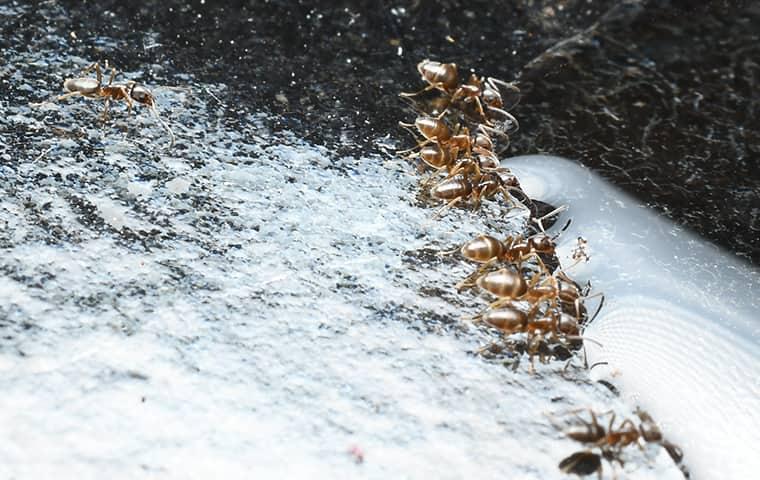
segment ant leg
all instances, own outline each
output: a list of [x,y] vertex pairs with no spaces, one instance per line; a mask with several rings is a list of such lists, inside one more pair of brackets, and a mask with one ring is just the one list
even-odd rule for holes
[[[594,343],[600,347],[603,347],[603,344],[593,339],[586,336],[576,335],[566,335],[563,339],[569,340],[573,340],[588,341]],[[607,364],[607,362],[600,362],[600,364]]]
[[592,317],[589,321],[589,323],[593,322],[598,315],[604,305],[605,297],[603,293],[600,293],[601,299],[597,309]]
[[435,169],[437,170],[433,172],[426,178],[421,182],[421,186],[423,189],[427,187],[430,183],[438,177],[438,175],[442,169]]
[[541,232],[545,234],[545,229],[543,226],[543,221],[553,216],[563,212],[568,209],[568,205],[563,205],[557,208],[537,219],[532,219],[533,222],[537,224]]
[[[431,143],[435,142],[433,141],[435,140],[427,139],[426,140],[422,142],[418,142],[418,144],[414,147],[404,150],[400,150],[395,153],[398,155],[403,155],[414,152],[416,149],[421,148],[430,143]],[[410,154],[409,158],[413,158],[415,156]]]
[[480,124],[481,130],[501,138],[504,140],[504,147],[496,153],[499,157],[507,151],[510,144],[510,139],[509,135],[505,132],[486,125]]
[[176,141],[176,137],[172,130],[169,126],[159,115],[155,105],[151,105],[149,108],[156,119],[166,131],[170,137],[170,141],[166,148],[168,149],[173,147]]
[[410,93],[403,92],[398,95],[401,97],[410,98],[416,96],[417,96],[433,89],[441,89],[443,84],[439,83],[437,84],[431,84],[421,90],[416,92]]
[[521,99],[520,96],[521,92],[519,88],[515,85],[493,77],[489,77],[486,81],[487,85],[494,90],[499,91],[500,96],[502,92],[502,88],[508,90],[513,93],[515,98],[512,104],[508,105],[505,109],[509,110],[515,107],[519,104]]
[[460,196],[451,201],[447,204],[441,208],[434,214],[433,219],[437,219],[441,217],[444,212],[449,209],[456,205],[457,203],[463,199],[464,198]]
[[[530,219],[536,216],[537,210],[536,206],[530,198],[520,187],[516,187],[508,186],[509,187],[504,187],[510,194],[512,201],[517,206],[521,207],[526,210],[530,213]],[[507,171],[509,169],[504,169]]]
[[66,99],[70,97],[79,95],[80,96],[84,96],[83,92],[75,91],[71,92],[58,96],[56,100],[60,101]]
[[480,208],[481,202],[482,196],[483,198],[483,193],[486,187],[484,187],[478,190],[474,189],[473,188],[472,194],[471,192],[470,197],[473,203],[473,210],[478,210],[476,209]]
[[530,290],[536,286],[541,280],[542,275],[541,272],[536,272],[531,279],[528,284],[528,290]]
[[[480,126],[481,130],[485,132],[490,135],[494,135],[500,137],[505,140],[508,146],[510,141],[509,139],[509,135],[504,131],[488,125],[482,124]],[[502,149],[498,154],[500,155],[506,149]]]
[[[497,78],[493,77],[487,77],[486,82],[492,87],[500,86],[511,90],[517,93],[521,93],[518,87],[512,83],[509,83]],[[498,90],[498,87],[493,89]]]
[[99,62],[95,62],[93,63],[84,69],[83,68],[82,75],[86,75],[90,73],[93,69],[95,69],[99,67]]
[[519,130],[519,123],[515,117],[511,114],[505,110],[495,107],[487,106],[486,109],[490,112],[495,112],[502,116],[506,119],[501,123],[508,122],[510,128],[507,128],[503,131],[507,132],[514,133]]
[[102,121],[105,122],[107,121],[109,117],[108,113],[110,104],[110,100],[111,99],[107,98],[104,101],[104,110],[102,114]]
[[615,419],[616,419],[616,415],[614,411],[613,411],[611,416],[610,421],[608,425],[608,432],[612,432]]
[[515,299],[511,298],[498,298],[498,299],[491,303],[482,311],[480,315],[482,316],[482,313],[490,309],[491,310],[497,309],[503,306],[507,305],[511,305],[512,303]]
[[483,120],[485,124],[490,125],[492,125],[484,111],[482,104],[479,97],[472,97],[474,102],[476,106],[476,109],[480,116]]
[[519,204],[526,208],[523,203],[517,200],[509,193],[509,189],[504,187],[499,187],[499,193],[501,193],[505,200],[507,204],[511,207],[518,207]]
[[546,277],[551,277],[551,273],[537,252],[534,251],[520,256],[517,260],[518,269],[521,269],[522,265],[524,261],[530,258],[534,258],[537,260],[538,266]]
[[401,155],[413,152],[417,149],[420,148],[420,149],[425,146],[431,143],[437,143],[437,138],[433,137],[434,138],[425,139],[424,141],[420,142],[414,147],[404,150],[400,150],[396,152],[396,154]]
[[561,235],[564,232],[568,229],[572,222],[572,218],[569,218],[563,227],[551,238],[554,243]]
[[[493,341],[493,342],[478,349],[476,352],[479,355],[483,355],[485,352],[490,351],[495,347],[498,346],[498,341]],[[500,353],[500,351],[503,351],[503,347],[499,352],[492,352],[495,353]]]
[[102,84],[102,74],[99,63],[95,62],[95,68],[97,79],[98,85],[98,89],[99,91]]
[[483,264],[474,272],[469,275],[464,279],[455,285],[455,288],[459,291],[465,288],[474,287],[478,278],[483,275],[486,269],[499,259],[494,257]]
[[116,69],[114,68],[112,68],[108,84],[109,87],[113,82],[115,78],[116,74]]
[[[120,87],[119,90],[124,99],[128,106],[128,113],[131,113],[132,107],[133,109],[133,104],[130,91],[128,91],[126,87]],[[112,74],[111,79],[112,80],[115,73],[115,69],[114,69]],[[109,80],[109,84],[110,86],[110,82]]]
[[531,354],[529,354],[529,364],[528,373],[533,377],[536,373],[534,356],[531,352]]
[[446,107],[442,109],[441,113],[434,117],[438,120],[440,120],[444,118],[447,113],[449,113],[449,112],[448,108],[451,103],[452,102],[447,103]]
[[[465,168],[460,162],[449,174],[450,175],[446,178],[450,178],[457,174],[461,170]],[[479,162],[473,162],[472,165],[475,172],[475,177],[479,178],[481,174]],[[466,154],[462,156],[462,159],[471,159],[473,154],[468,150]],[[459,149],[455,146],[453,158],[459,157]]]
[[565,364],[562,370],[562,374],[564,378],[566,378],[565,376],[567,373],[568,369],[572,363],[575,358],[575,355],[574,355],[570,357],[570,358]]

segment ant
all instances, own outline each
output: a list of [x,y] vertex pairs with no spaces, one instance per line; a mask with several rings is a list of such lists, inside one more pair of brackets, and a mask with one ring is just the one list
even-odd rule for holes
[[484,157],[490,156],[495,158],[488,160],[490,164],[499,163],[493,151],[493,142],[483,126],[479,125],[475,135],[471,137],[467,126],[460,129],[458,125],[453,131],[443,119],[424,115],[417,118],[413,124],[399,122],[400,126],[409,130],[414,134],[414,128],[421,134],[424,140],[418,142],[417,146],[410,149],[398,151],[398,155],[412,152],[419,147],[419,152],[410,154],[407,158],[420,157],[426,163],[437,170],[450,167],[456,160],[461,152],[464,158],[470,158],[473,152]]
[[[576,336],[580,334],[580,324],[585,323],[586,315],[585,307],[582,302],[582,298],[590,298],[585,291],[583,296],[579,293],[575,298],[566,284],[572,281],[561,270],[556,274],[550,274],[539,257],[539,272],[535,273],[530,282],[526,281],[521,272],[504,268],[484,274],[477,279],[475,285],[499,298],[487,307],[485,313],[481,312],[474,318],[491,318],[485,315],[500,315],[492,312],[499,312],[501,307],[513,308],[512,303],[523,301],[528,302],[532,307],[526,318],[530,321],[536,314],[541,305],[545,302],[549,303],[547,311],[552,313],[546,316],[550,321],[548,330],[560,332],[564,334]],[[597,316],[604,302],[603,297],[591,321]],[[465,282],[459,285],[468,286],[472,285]]]
[[[570,351],[578,347],[567,343],[568,340],[583,340],[577,321],[572,316],[561,313],[551,309],[539,317],[537,305],[533,306],[527,313],[512,305],[498,309],[490,309],[475,318],[490,326],[497,329],[507,336],[519,333],[528,334],[520,353],[528,353],[531,373],[535,371],[534,357],[538,356],[541,362],[545,363],[551,358],[556,357],[566,359],[573,356]],[[479,353],[493,350],[493,344],[480,349]],[[561,347],[565,353],[560,355],[555,347]],[[519,364],[519,359],[513,366],[515,370]],[[569,361],[565,369],[570,365]]]
[[591,288],[591,284],[589,281],[582,290],[577,283],[571,279],[562,271],[558,275],[558,283],[559,289],[558,294],[563,312],[573,315],[580,320],[587,318],[588,314],[585,305],[585,300],[598,296],[602,297],[597,309],[589,323],[597,316],[603,305],[604,301],[604,296],[600,293],[589,295]]
[[[105,121],[108,117],[108,112],[111,101],[124,101],[128,107],[130,113],[135,102],[148,107],[158,121],[170,136],[169,149],[175,144],[175,137],[170,127],[159,117],[156,107],[155,98],[149,89],[130,80],[125,84],[113,84],[117,71],[113,67],[107,85],[103,86],[103,78],[99,62],[95,62],[84,70],[82,74],[86,75],[94,69],[96,73],[96,80],[89,77],[70,78],[65,80],[63,86],[67,93],[58,97],[57,100],[63,100],[73,96],[81,96],[92,99],[104,99],[105,107],[102,117]],[[108,69],[108,61],[105,68]]]
[[519,188],[509,184],[512,177],[504,178],[495,171],[479,173],[480,167],[476,164],[471,167],[476,170],[473,175],[469,175],[470,167],[466,168],[464,173],[457,173],[449,177],[432,187],[430,193],[433,198],[449,202],[436,212],[435,217],[441,216],[443,212],[452,207],[462,200],[470,198],[477,209],[483,198],[492,198],[500,192],[510,205],[526,207],[510,193],[514,191],[523,192]]
[[452,95],[459,87],[458,67],[453,63],[442,63],[425,59],[417,64],[417,69],[421,76],[422,80],[429,84],[421,91],[414,93],[401,93],[400,96],[405,97],[413,97],[432,89],[436,89],[441,91],[448,95]]
[[606,428],[599,423],[596,413],[590,409],[584,410],[589,412],[591,421],[587,421],[577,414],[585,409],[570,411],[568,414],[574,415],[579,422],[571,424],[566,428],[556,423],[549,414],[550,421],[556,428],[563,431],[569,438],[588,445],[599,447],[605,456],[616,460],[623,466],[619,456],[624,448],[630,445],[637,445],[641,450],[646,443],[658,444],[667,447],[672,445],[665,441],[659,428],[649,415],[642,411],[637,412],[641,420],[638,426],[632,419],[624,419],[615,427],[616,414],[612,411],[601,414],[601,416],[611,414],[609,422]]
[[519,265],[529,258],[534,257],[541,261],[539,254],[554,255],[556,246],[553,239],[546,234],[538,233],[524,240],[519,236],[515,237],[509,236],[503,241],[488,235],[481,235],[465,243],[460,250],[463,257],[472,261],[483,264],[479,269],[460,284],[466,285],[468,280],[476,276],[480,276],[490,264],[496,261],[504,261]]
[[409,129],[415,127],[424,138],[424,142],[418,142],[417,146],[407,150],[399,151],[397,153],[402,154],[410,152],[417,148],[420,148],[431,143],[445,144],[450,140],[453,135],[451,128],[447,125],[445,121],[439,118],[424,116],[420,116],[415,120],[414,124],[408,124],[403,122],[399,122],[399,126]]
[[508,335],[516,333],[542,333],[568,335],[576,335],[579,331],[578,323],[573,317],[551,310],[540,318],[536,319],[538,311],[535,305],[527,313],[511,305],[497,309],[491,309],[479,316],[480,320]]
[[[518,125],[516,119],[503,109],[504,103],[500,91],[500,87],[519,94],[519,89],[514,85],[492,77],[484,78],[478,78],[475,74],[471,74],[467,83],[460,84],[457,65],[453,63],[442,63],[425,59],[417,64],[417,69],[421,76],[422,80],[429,84],[423,90],[413,93],[401,93],[401,97],[410,98],[416,96],[433,89],[440,91],[449,97],[449,105],[461,100],[464,104],[474,104],[476,111],[487,125],[493,125],[484,111],[493,112],[503,116],[514,126]],[[486,108],[482,108],[485,102]]]
[[558,288],[556,278],[545,270],[545,266],[542,266],[544,276],[538,271],[528,283],[519,271],[504,268],[481,275],[475,282],[477,286],[497,297],[499,299],[488,306],[491,308],[496,308],[517,301],[526,301],[534,305],[547,300],[551,301],[552,306],[557,306]]
[[[448,135],[446,123],[441,120],[430,117],[419,117],[414,125],[426,139],[418,145],[423,147],[417,154],[410,154],[409,158],[420,157],[424,163],[438,171],[445,169],[449,171],[449,176],[456,175],[458,168],[457,160],[460,152],[464,152],[463,160],[477,164],[481,168],[494,170],[500,168],[500,163],[493,151],[493,143],[488,133],[479,126],[474,136],[469,136],[469,131],[466,127],[462,129],[462,133]],[[477,154],[476,160],[471,158],[473,152]],[[401,123],[405,128],[413,125]]]

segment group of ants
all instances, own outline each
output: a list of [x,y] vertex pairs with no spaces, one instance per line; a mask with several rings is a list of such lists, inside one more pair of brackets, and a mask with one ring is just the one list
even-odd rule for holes
[[[424,60],[416,66],[425,87],[417,92],[399,94],[419,114],[413,124],[399,123],[416,138],[417,146],[397,153],[416,162],[419,168],[434,171],[422,185],[432,199],[445,202],[434,217],[459,204],[467,204],[477,210],[482,201],[503,198],[509,208],[521,208],[530,212],[531,231],[528,236],[508,236],[503,240],[490,235],[478,235],[458,249],[464,259],[479,264],[479,268],[455,286],[460,291],[477,287],[495,299],[471,320],[500,332],[499,340],[479,350],[483,356],[505,355],[516,369],[522,356],[528,354],[532,374],[536,356],[543,364],[553,359],[570,360],[583,344],[582,330],[601,310],[603,297],[590,321],[584,302],[589,297],[590,284],[582,288],[557,263],[555,238],[546,234],[543,222],[565,209],[560,207],[538,218],[538,206],[523,191],[517,178],[498,160],[520,125],[509,111],[519,102],[520,92],[516,85],[491,77],[479,77],[473,73],[463,80],[455,64]],[[680,449],[665,439],[657,426],[646,412],[638,411],[638,422],[626,418],[617,424],[614,412],[597,413],[590,409],[573,410],[561,421],[553,415],[547,415],[552,425],[586,447],[559,462],[560,471],[581,476],[595,473],[602,478],[602,460],[624,467],[623,452],[626,447],[635,445],[642,449],[649,445],[663,446],[688,478]],[[584,240],[580,237],[573,257],[576,262],[588,261]],[[605,427],[598,419],[607,417],[609,421]],[[496,153],[495,144],[501,145],[501,150]]]
[[[459,291],[477,287],[496,299],[472,319],[502,333],[501,341],[482,348],[479,353],[485,355],[507,354],[516,370],[521,356],[529,355],[531,373],[535,356],[543,363],[553,359],[570,360],[583,345],[582,329],[591,321],[583,301],[589,297],[590,285],[582,288],[557,264],[554,239],[545,233],[543,221],[564,210],[560,207],[538,218],[538,208],[522,189],[518,180],[507,168],[501,167],[499,156],[509,146],[510,136],[520,128],[517,119],[507,111],[517,105],[521,91],[514,85],[492,77],[479,77],[473,73],[463,82],[455,64],[424,60],[416,66],[426,86],[418,92],[401,94],[419,114],[413,124],[400,123],[417,137],[417,146],[401,153],[434,171],[423,186],[435,181],[428,193],[434,199],[446,202],[435,217],[458,204],[467,203],[477,209],[483,201],[503,197],[509,207],[527,209],[536,227],[530,236],[508,236],[502,240],[490,235],[479,235],[458,249],[464,258],[481,266],[456,286]],[[550,422],[568,437],[586,446],[559,462],[560,471],[581,476],[596,473],[602,479],[602,459],[624,466],[623,453],[625,447],[655,445],[663,446],[688,478],[680,449],[665,439],[657,425],[647,413],[638,410],[639,422],[627,418],[617,424],[614,412],[595,413],[591,408],[570,411],[564,421],[548,414]],[[114,84],[116,69],[111,69],[109,81],[105,85],[99,63],[93,63],[83,74],[95,71],[96,76],[65,79],[63,86],[66,93],[56,99],[61,100],[75,96],[104,101],[103,119],[107,118],[110,101],[124,101],[130,110],[135,102],[149,108],[170,136],[170,148],[174,143],[174,133],[158,116],[153,95],[147,88],[132,81]],[[581,238],[573,258],[578,262],[589,259]],[[494,139],[503,146],[497,154]],[[609,416],[606,427],[598,419]],[[586,411],[588,419],[581,416]]]

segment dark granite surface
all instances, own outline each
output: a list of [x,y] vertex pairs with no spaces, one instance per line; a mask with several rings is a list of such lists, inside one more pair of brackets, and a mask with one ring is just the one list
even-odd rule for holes
[[[208,256],[224,271],[234,262],[274,260],[248,237],[294,220],[283,213],[272,223],[265,207],[280,201],[283,186],[295,196],[306,192],[324,215],[297,227],[311,235],[299,244],[304,258],[314,256],[307,248],[327,239],[319,219],[333,215],[328,203],[363,198],[366,211],[392,210],[414,186],[383,187],[380,174],[357,176],[379,167],[346,157],[336,165],[311,154],[280,152],[270,131],[292,132],[311,142],[328,146],[328,153],[375,153],[379,140],[406,146],[412,141],[396,123],[414,116],[396,96],[421,86],[414,67],[423,57],[453,62],[482,74],[519,82],[525,96],[514,112],[522,123],[508,154],[553,153],[581,161],[676,219],[756,264],[760,261],[759,174],[754,166],[760,154],[760,135],[757,131],[760,17],[759,4],[715,2],[696,8],[688,2],[528,1],[308,2],[283,1],[179,2],[40,2],[38,10],[21,1],[17,15],[0,17],[0,46],[6,59],[28,59],[0,67],[0,98],[3,109],[25,111],[1,123],[0,167],[5,195],[24,215],[28,237],[0,235],[1,248],[33,247],[26,256],[16,252],[4,272],[10,294],[15,295],[21,285],[47,302],[48,289],[56,292],[47,307],[54,315],[35,313],[38,304],[26,299],[2,312],[4,342],[29,341],[17,350],[34,356],[40,333],[48,330],[55,346],[91,307],[94,317],[123,322],[126,337],[144,321],[144,312],[130,303],[153,305],[191,297],[198,318],[227,318],[214,309],[240,286],[240,318],[265,311],[252,298],[271,299],[269,288],[249,292],[250,282],[204,274]],[[73,103],[29,111],[29,102],[46,99],[86,61],[108,60],[158,92],[162,85],[182,87],[160,95],[180,140],[169,160],[156,152],[164,133],[145,116],[121,117],[102,133],[93,129],[96,106]],[[62,248],[41,249],[38,244],[67,245],[114,238],[116,246],[87,253],[91,269],[117,273],[82,283],[82,277],[66,276],[82,261]],[[287,162],[315,163],[347,177],[339,198],[313,188],[299,189],[302,170]],[[121,278],[123,252],[142,249],[160,256],[147,281]],[[442,297],[425,263],[411,287],[433,291],[429,298]],[[269,175],[254,176],[234,162],[253,156],[263,158]],[[174,258],[175,242],[203,252],[197,264]],[[188,93],[187,84],[218,85],[213,97]],[[147,224],[120,224],[121,205]],[[335,339],[328,338],[306,356],[321,359]],[[356,351],[349,340],[327,364],[341,365],[343,351]],[[207,347],[210,352],[229,352],[228,336],[219,335],[218,349]],[[579,404],[591,403],[569,387],[565,396]],[[179,195],[179,207],[166,208],[163,195]],[[23,388],[24,360],[12,364]],[[77,348],[62,342],[51,359]],[[248,279],[261,270],[244,266],[240,278]],[[389,334],[376,340],[379,345],[392,344],[397,338]],[[193,218],[180,222],[188,231],[174,225],[178,212]],[[377,299],[389,317],[404,316]],[[54,317],[59,323],[38,328],[37,321]],[[293,353],[285,350],[275,358],[285,365]],[[223,190],[230,181],[242,184],[235,192]],[[257,255],[236,254],[242,243]],[[45,131],[48,122],[72,128]],[[535,381],[528,389],[554,392]],[[68,204],[74,217],[56,216]],[[554,433],[545,429],[535,435],[544,441]],[[118,128],[128,132],[129,143],[119,139]],[[556,458],[541,467],[556,472]],[[559,394],[536,396],[553,403]],[[514,418],[511,425],[524,427],[526,419]],[[145,370],[156,358],[145,354]],[[297,282],[278,293],[305,286]],[[242,328],[239,335],[262,336]],[[14,423],[20,431],[29,430],[24,422]],[[170,180],[181,171],[188,179]],[[174,288],[172,295],[160,289],[161,285]],[[135,259],[133,271],[146,268]],[[532,443],[542,453],[553,449]],[[317,268],[314,283],[325,276]],[[55,52],[47,63],[43,52]],[[49,259],[37,251],[59,255]],[[283,319],[295,315],[284,308]],[[62,194],[64,201],[46,201]]]

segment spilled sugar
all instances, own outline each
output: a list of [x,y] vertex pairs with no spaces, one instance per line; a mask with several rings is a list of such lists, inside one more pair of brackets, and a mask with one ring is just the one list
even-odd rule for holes
[[[567,380],[560,377],[561,365],[538,366],[538,375],[512,371],[468,354],[490,338],[457,320],[483,302],[454,294],[452,285],[470,271],[457,257],[435,256],[482,232],[507,234],[520,228],[525,217],[499,218],[497,210],[483,215],[454,209],[439,221],[417,200],[418,178],[405,163],[377,157],[339,157],[291,136],[269,134],[255,115],[225,116],[224,107],[203,93],[224,87],[187,82],[186,89],[156,89],[160,111],[178,135],[176,148],[164,152],[165,132],[144,110],[130,116],[117,107],[110,123],[98,124],[99,103],[82,100],[31,108],[28,103],[56,95],[64,74],[85,66],[89,61],[44,48],[22,53],[3,51],[5,70],[21,93],[2,109],[0,134],[7,150],[0,163],[0,373],[1,477],[113,478],[310,477],[350,478],[507,476],[511,478],[563,478],[555,464],[580,447],[553,431],[542,414],[577,407],[613,408],[626,417],[632,413],[601,386],[588,382],[584,370],[571,368]],[[681,476],[663,452],[653,459],[629,462],[628,478],[677,478]],[[365,453],[365,462],[358,466],[347,452],[355,445]]]

